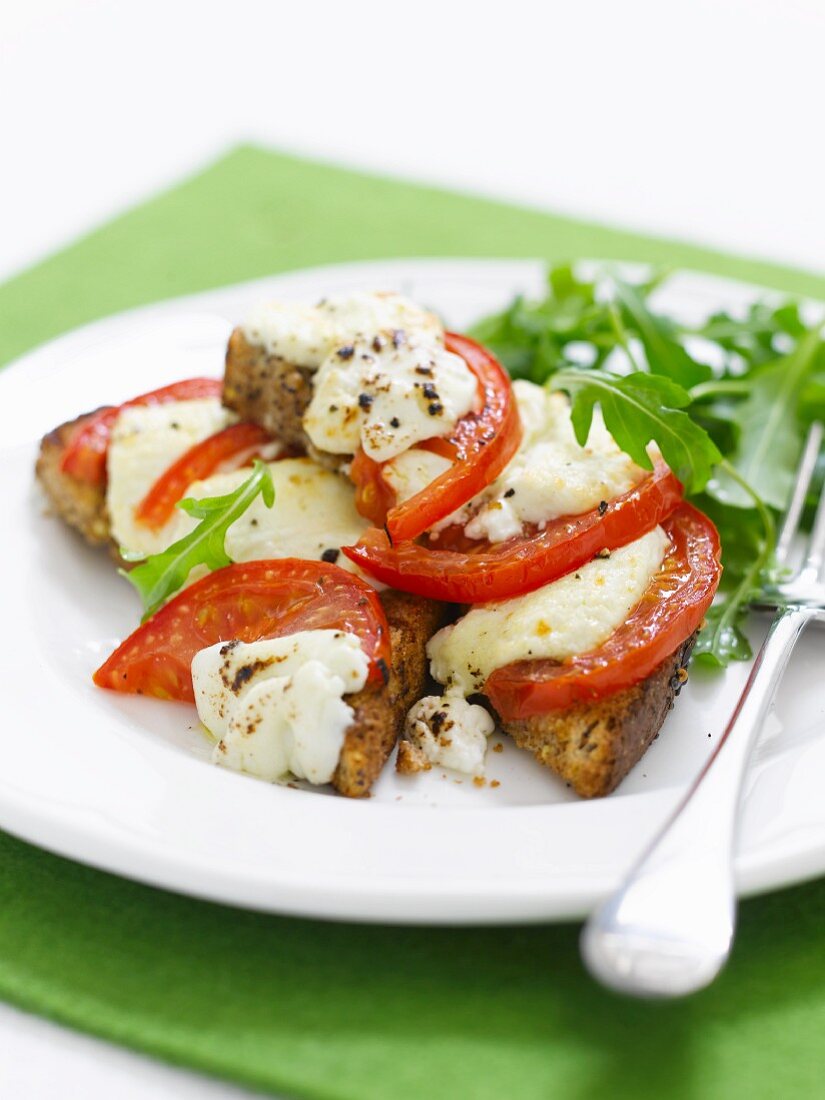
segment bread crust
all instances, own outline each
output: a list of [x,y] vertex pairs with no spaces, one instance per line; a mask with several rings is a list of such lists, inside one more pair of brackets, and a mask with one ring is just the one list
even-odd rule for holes
[[110,538],[109,520],[106,508],[105,487],[81,481],[62,471],[60,466],[65,449],[71,439],[94,414],[87,413],[61,425],[43,437],[35,468],[36,476],[45,493],[53,511],[71,527],[79,532],[90,545],[97,546],[107,545]]
[[601,797],[610,793],[639,761],[660,730],[668,713],[687,678],[686,668],[696,637],[695,632],[644,680],[634,686],[604,698],[576,705],[564,711],[550,713],[523,720],[502,723],[502,727],[515,741],[518,746],[532,752],[538,762],[554,771],[583,798]]
[[236,328],[230,336],[226,354],[223,399],[224,405],[235,411],[244,419],[259,425],[289,446],[309,452],[309,441],[303,430],[303,416],[312,396],[312,369],[290,363],[279,357],[267,354],[265,348],[248,343],[240,327]]
[[392,663],[387,684],[369,687],[346,699],[354,711],[354,720],[347,732],[332,785],[342,794],[354,798],[367,796],[402,732],[408,710],[425,692],[428,676],[428,664],[425,651],[428,640],[444,622],[448,608],[444,604],[388,589],[379,595],[389,623],[392,648]]

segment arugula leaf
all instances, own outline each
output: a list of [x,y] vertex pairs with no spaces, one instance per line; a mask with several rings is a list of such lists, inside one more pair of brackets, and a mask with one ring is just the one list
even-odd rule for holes
[[585,445],[590,429],[595,404],[600,405],[606,427],[618,445],[642,468],[653,469],[647,448],[651,441],[657,444],[665,460],[689,492],[697,492],[704,488],[711,476],[713,466],[722,456],[711,437],[682,410],[690,404],[691,398],[685,389],[666,377],[639,372],[618,376],[596,370],[565,369],[551,378],[552,387],[570,393],[572,404],[571,417],[578,442]]
[[642,293],[636,288],[614,276],[613,284],[617,298],[626,316],[626,323],[636,330],[643,346],[650,371],[662,375],[683,386],[690,387],[707,380],[713,375],[710,367],[695,360],[676,339],[676,327],[666,317],[655,315],[649,308]]
[[198,500],[190,498],[180,501],[177,506],[190,516],[201,521],[191,532],[161,552],[145,559],[121,549],[121,556],[128,561],[142,561],[133,570],[120,572],[139,592],[144,606],[144,622],[184,585],[192,569],[202,565],[213,571],[232,563],[225,549],[225,540],[228,529],[248,508],[260,493],[268,509],[273,505],[275,492],[270,470],[262,461],[256,459],[252,475],[230,494]]
[[[724,571],[718,603],[711,609],[696,649],[699,659],[719,666],[749,656],[750,649],[741,628],[749,603],[774,582],[775,515],[785,503],[805,431],[812,420],[825,419],[825,342],[821,337],[823,317],[811,324],[798,301],[757,300],[744,311],[714,313],[699,325],[687,325],[650,307],[649,297],[667,276],[656,271],[631,285],[608,269],[584,279],[573,265],[563,264],[549,270],[546,296],[537,302],[518,298],[508,310],[478,323],[474,333],[497,352],[513,374],[569,392],[578,442],[585,443],[596,403],[601,407],[607,427],[618,443],[641,466],[651,468],[645,447],[654,441],[691,496],[702,493],[697,503],[714,520],[722,539]],[[825,483],[825,457],[819,464],[802,522],[810,527],[817,493]],[[709,342],[709,366],[693,358],[684,342],[694,336]]]
[[[820,334],[815,329],[805,335],[791,354],[753,372],[748,381],[748,396],[731,409],[731,418],[737,428],[738,439],[730,460],[751,488],[769,505],[777,509],[784,508],[791,490],[802,444],[797,415],[800,399],[820,346]],[[709,487],[712,494],[722,500],[740,507],[752,507],[752,497],[722,472]]]
[[731,660],[748,660],[752,655],[752,648],[742,629],[742,625],[747,614],[747,606],[740,601],[729,599],[722,602],[713,603],[706,614],[705,622],[693,650],[693,657],[702,663],[723,669]]

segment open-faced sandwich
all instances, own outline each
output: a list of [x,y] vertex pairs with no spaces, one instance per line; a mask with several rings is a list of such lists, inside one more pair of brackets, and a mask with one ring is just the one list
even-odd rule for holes
[[496,723],[585,797],[608,794],[637,762],[658,732],[683,683],[693,640],[720,582],[719,542],[711,521],[683,500],[682,486],[653,444],[634,460],[615,443],[597,410],[584,437],[574,429],[568,396],[524,380],[513,382],[493,355],[467,336],[445,332],[437,317],[396,293],[327,297],[315,306],[276,302],[262,307],[230,335],[223,380],[190,379],[65,423],[43,439],[36,472],[56,512],[92,544],[108,546],[144,599],[145,619],[94,675],[99,687],[192,703],[215,741],[214,762],[274,781],[296,778],[365,796],[401,737],[396,768],[405,775],[439,766],[482,776],[487,739]]

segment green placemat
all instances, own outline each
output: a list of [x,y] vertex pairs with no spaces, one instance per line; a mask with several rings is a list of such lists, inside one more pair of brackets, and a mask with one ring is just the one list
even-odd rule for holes
[[[678,1005],[648,1005],[620,1000],[598,989],[581,971],[574,926],[445,930],[360,927],[267,917],[185,899],[72,864],[0,833],[0,996],[26,1008],[159,1056],[264,1089],[301,1097],[391,1100],[423,1097],[534,1100],[662,1096],[682,1098],[825,1096],[825,880],[745,903],[733,962],[712,989]],[[113,222],[0,288],[0,363],[70,327],[120,308],[296,267],[336,261],[411,255],[539,256],[556,259],[587,255],[669,262],[762,282],[791,291],[825,297],[825,278],[477,199],[353,173],[253,149],[240,149],[198,177]]]

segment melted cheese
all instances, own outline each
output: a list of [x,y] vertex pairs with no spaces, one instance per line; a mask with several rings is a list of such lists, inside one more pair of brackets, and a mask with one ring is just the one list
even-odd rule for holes
[[[228,530],[225,544],[228,555],[236,562],[289,557],[318,560],[325,555],[341,567],[354,569],[343,556],[335,558],[335,553],[341,546],[355,543],[369,523],[355,511],[353,486],[343,477],[322,467],[309,458],[286,459],[269,464],[275,489],[275,503],[269,510],[260,495]],[[249,477],[249,468],[207,478],[190,486],[187,495],[198,499],[230,493]],[[166,529],[167,545],[192,529],[198,522],[179,512],[173,524]]]
[[458,513],[442,523],[461,522],[470,538],[499,542],[521,533],[525,524],[544,525],[557,517],[584,513],[632,489],[647,473],[623,453],[606,430],[600,412],[596,411],[585,447],[576,442],[566,397],[525,381],[516,381],[513,386],[523,425],[523,439],[520,449],[497,480]]
[[547,658],[561,660],[596,649],[623,623],[659,569],[670,542],[661,528],[656,528],[638,540],[613,552],[609,557],[595,559],[578,570],[531,593],[499,603],[476,607],[453,625],[444,628],[431,639],[427,649],[433,677],[441,683],[449,685],[466,696],[481,689],[492,671],[522,659]]
[[385,464],[381,476],[394,491],[399,505],[424,489],[437,477],[451,467],[451,461],[443,456],[413,446]]
[[344,695],[363,689],[370,665],[356,635],[332,630],[308,630],[280,638],[249,643],[219,643],[197,653],[191,665],[197,710],[202,723],[218,740],[212,762],[274,782],[294,776],[317,784],[330,782],[337,765],[345,734],[353,719],[353,710],[344,700]]
[[425,439],[450,435],[459,419],[474,407],[478,382],[462,358],[432,343],[413,342],[385,333],[372,341],[360,340],[337,350],[325,361],[315,375],[313,397],[304,416],[304,428],[313,444],[320,450],[335,454],[352,454],[361,446],[369,457],[378,462],[386,461]]
[[275,302],[263,304],[252,313],[242,327],[245,338],[252,344],[264,347],[267,353],[304,367],[317,368],[338,347],[349,344],[360,337],[370,340],[381,331],[402,330],[410,337],[422,338],[431,343],[443,341],[443,327],[435,315],[422,309],[404,296],[389,292],[377,292],[332,296],[313,306],[291,302]]
[[134,510],[158,478],[171,464],[191,447],[238,419],[215,398],[205,398],[141,407],[124,408],[113,425],[107,459],[108,482],[106,500],[113,538],[118,545],[131,551],[147,555],[163,550],[168,543],[164,530],[157,532],[134,521]]

